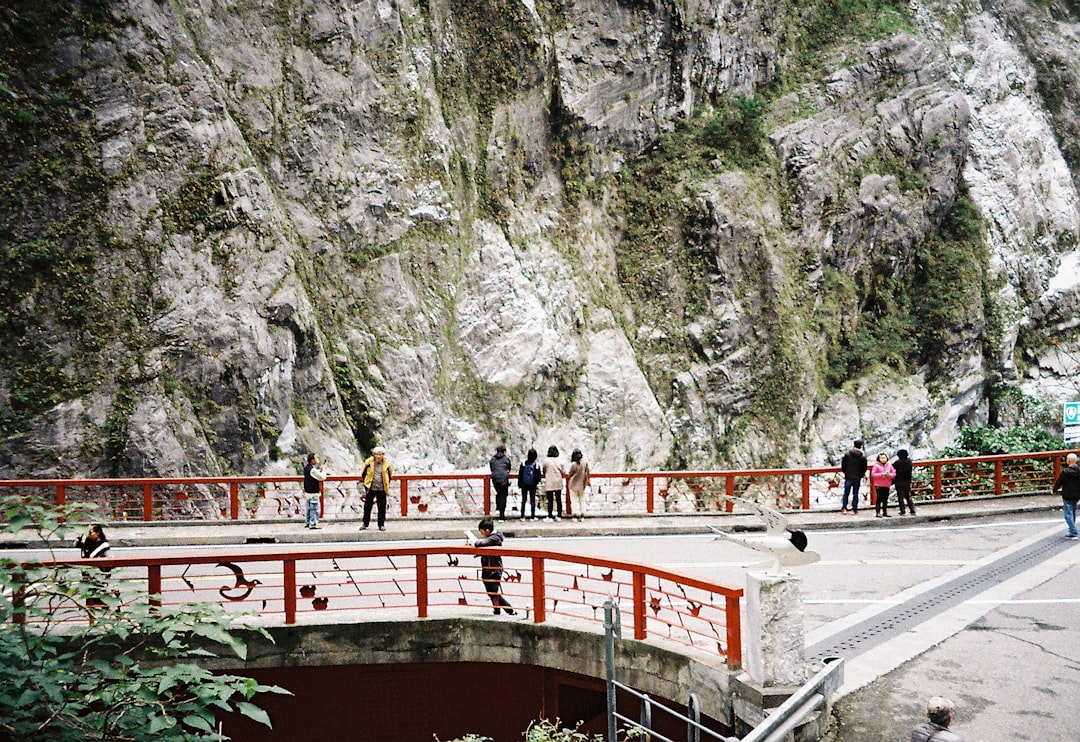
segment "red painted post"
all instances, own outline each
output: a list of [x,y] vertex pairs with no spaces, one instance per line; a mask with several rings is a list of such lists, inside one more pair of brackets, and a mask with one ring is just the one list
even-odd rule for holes
[[58,506],[64,506],[66,503],[66,485],[62,483],[57,485],[56,496],[56,501]]
[[156,564],[152,564],[148,566],[148,576],[147,580],[149,603],[152,607],[160,607],[162,599],[161,566]]
[[404,478],[399,480],[400,500],[400,512],[402,517],[407,517],[408,513],[408,480]]
[[726,599],[727,656],[728,665],[732,670],[741,666],[741,634],[740,601],[739,597],[729,596]]
[[286,624],[292,624],[296,623],[297,601],[296,572],[296,565],[295,560],[289,559],[283,561],[283,590],[285,621]]
[[533,603],[534,623],[542,623],[546,620],[545,589],[545,563],[543,557],[532,557],[532,581]]
[[942,499],[942,464],[934,464],[934,469],[933,490],[935,499]]
[[153,520],[153,494],[152,483],[146,482],[143,486],[143,519],[148,522]]
[[1002,470],[1002,461],[999,459],[994,461],[994,496],[1001,496],[1003,491]]
[[1052,459],[1052,476],[1047,488],[1048,490],[1052,490],[1053,486],[1057,481],[1061,471],[1061,458],[1055,455]]
[[803,472],[801,477],[802,489],[802,510],[810,510],[810,474],[807,472]]
[[239,483],[235,481],[229,482],[230,512],[230,519],[235,521],[239,519]]
[[647,638],[646,621],[647,612],[646,605],[645,574],[636,571],[632,573],[633,585],[633,604],[634,638],[637,640],[643,640]]
[[733,474],[727,474],[725,481],[725,496],[728,498],[726,511],[729,513],[733,512],[734,508],[734,504],[733,500],[735,493],[735,478]]
[[416,592],[418,615],[419,619],[428,617],[428,579],[427,558],[427,554],[417,554],[415,567],[416,573]]
[[646,507],[647,513],[651,514],[654,513],[655,507],[654,503],[655,499],[655,476],[651,475],[646,475]]
[[491,511],[491,483],[490,476],[485,476],[483,480],[483,511],[484,515],[490,515]]

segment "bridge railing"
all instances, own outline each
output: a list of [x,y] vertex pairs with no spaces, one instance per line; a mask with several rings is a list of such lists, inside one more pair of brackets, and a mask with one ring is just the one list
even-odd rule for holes
[[[121,609],[132,601],[149,599],[156,607],[215,602],[228,610],[256,614],[261,623],[333,622],[348,623],[414,615],[418,618],[492,612],[493,606],[481,580],[479,555],[501,555],[505,564],[501,592],[521,616],[540,624],[554,617],[603,627],[605,601],[614,600],[631,623],[634,639],[677,643],[724,660],[731,668],[741,665],[740,601],[744,590],[637,563],[533,549],[454,546],[305,550],[274,553],[220,552],[181,556],[59,560],[40,563],[61,570],[60,579],[76,583],[86,574],[105,570],[106,591],[118,597]],[[17,594],[16,603],[26,606],[40,600],[31,611],[16,614],[16,620],[86,621],[86,612],[71,602],[70,595],[36,590],[32,584]]]
[[[0,480],[0,495],[42,495],[58,503],[89,502],[97,504],[105,522],[145,521],[278,519],[303,516],[304,502],[300,477],[197,477],[193,478],[37,480]],[[729,496],[753,499],[783,510],[834,508],[843,481],[837,467],[754,470],[599,472],[591,473],[591,493],[586,500],[589,515],[629,515],[730,511]],[[918,500],[1049,493],[1068,451],[1056,451],[934,460],[915,462],[912,494]],[[456,473],[448,474],[403,474],[391,481],[390,508],[402,517],[419,518],[479,517],[493,512],[494,494],[488,473]],[[357,518],[363,511],[363,485],[358,475],[334,475],[323,483],[323,518]],[[520,515],[521,495],[512,482],[507,512]],[[538,515],[546,514],[542,492],[537,494]],[[565,512],[572,507],[564,486],[562,496]]]

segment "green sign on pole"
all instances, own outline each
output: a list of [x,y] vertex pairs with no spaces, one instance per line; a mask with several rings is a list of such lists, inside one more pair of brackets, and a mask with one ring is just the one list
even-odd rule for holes
[[1080,441],[1080,401],[1065,402],[1063,413],[1063,419],[1064,441],[1067,443]]

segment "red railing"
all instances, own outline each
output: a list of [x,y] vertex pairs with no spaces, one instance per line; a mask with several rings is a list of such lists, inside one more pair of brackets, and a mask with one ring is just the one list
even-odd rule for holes
[[[479,554],[503,556],[505,573],[501,592],[516,609],[538,624],[558,616],[572,625],[581,622],[602,626],[604,601],[616,600],[636,639],[670,641],[725,659],[731,668],[741,665],[740,601],[743,590],[636,563],[532,549],[433,546],[349,549],[332,552],[311,550],[253,554],[225,551],[191,556],[56,560],[45,564],[77,573],[88,568],[108,568],[108,589],[120,596],[121,604],[148,597],[155,606],[213,602],[233,611],[254,613],[260,623],[356,622],[414,615],[419,618],[493,610],[480,577]],[[83,621],[86,616],[64,603],[35,606],[52,620]],[[32,585],[19,593],[26,606],[35,600]]]
[[[57,503],[96,502],[105,522],[172,520],[234,520],[303,517],[304,498],[298,477],[204,477],[196,478],[43,480],[0,480],[0,494],[36,494],[53,497]],[[842,482],[837,467],[759,470],[669,471],[629,473],[592,472],[592,493],[586,505],[590,515],[636,515],[660,513],[705,513],[731,510],[727,496],[754,499],[784,510],[834,508]],[[925,499],[1048,493],[1068,451],[1053,451],[915,462],[914,498]],[[454,474],[404,474],[393,479],[399,517],[476,517],[492,513],[493,495],[488,473],[458,473]],[[356,518],[363,511],[362,485],[356,475],[330,476],[324,484],[323,515],[329,518]],[[509,512],[520,506],[520,494],[512,486]],[[571,506],[564,491],[564,510]]]

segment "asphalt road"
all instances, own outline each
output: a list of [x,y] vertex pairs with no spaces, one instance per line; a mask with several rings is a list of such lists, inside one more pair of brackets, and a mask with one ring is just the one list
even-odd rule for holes
[[[849,660],[846,676],[859,676],[835,707],[835,731],[830,742],[908,741],[911,727],[923,717],[927,697],[942,694],[958,705],[953,730],[968,742],[1013,740],[1080,741],[1076,709],[1080,691],[1080,545],[1072,548],[924,623],[872,653],[867,661]],[[1061,519],[1045,514],[1030,516],[1002,516],[950,524],[920,524],[909,527],[893,522],[893,527],[811,532],[809,547],[821,553],[822,561],[795,570],[801,580],[808,644],[898,602],[898,596],[917,595],[948,578],[969,571],[1026,542],[1065,536]],[[561,539],[558,548],[632,559],[647,553],[651,562],[741,585],[744,568],[758,560],[754,551],[704,536],[667,536],[650,539]]]

